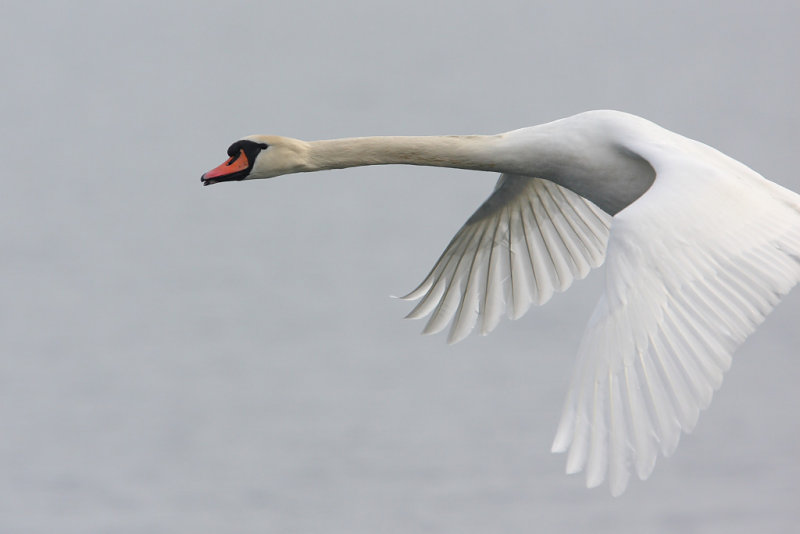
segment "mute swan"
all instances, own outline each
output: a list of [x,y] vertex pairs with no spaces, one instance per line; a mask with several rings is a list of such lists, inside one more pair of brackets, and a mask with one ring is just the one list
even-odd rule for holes
[[502,173],[493,192],[457,233],[424,281],[404,299],[420,299],[409,318],[431,316],[424,331],[432,334],[451,324],[449,342],[459,341],[477,326],[483,335],[495,328],[504,309],[511,318],[519,318],[533,303],[542,304],[607,259],[604,291],[585,331],[552,452],[567,452],[567,474],[585,470],[587,487],[598,486],[607,476],[613,496],[625,491],[631,470],[644,480],[652,473],[659,449],[666,457],[675,450],[682,431],[690,432],[730,365],[732,353],[800,279],[800,196],[783,188],[715,149],[662,128],[642,118],[616,111],[593,111],[545,124],[490,136],[373,137],[306,142],[281,137],[254,135],[231,144],[228,161],[201,176],[204,184],[367,165],[402,164],[452,167]]

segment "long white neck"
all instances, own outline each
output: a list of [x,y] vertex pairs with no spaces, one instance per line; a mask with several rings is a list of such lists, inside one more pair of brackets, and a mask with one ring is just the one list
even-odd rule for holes
[[400,164],[445,167],[489,171],[504,171],[502,158],[498,146],[500,136],[469,135],[471,136],[394,136],[349,138],[308,142],[307,162],[309,171],[313,171],[371,165]]
[[[630,131],[652,136],[655,128],[656,139],[660,139],[664,131],[643,119],[625,116],[612,112],[592,112],[554,122],[495,135],[405,136],[361,137],[306,142],[268,136],[254,136],[252,140],[282,147],[281,151],[265,151],[256,165],[252,178],[267,178],[284,174],[373,165],[400,164],[445,167],[505,173],[547,179],[567,188],[592,201],[610,214],[616,213],[637,198],[652,184],[655,174],[650,164],[633,150],[626,147]],[[280,160],[269,160],[279,156]]]

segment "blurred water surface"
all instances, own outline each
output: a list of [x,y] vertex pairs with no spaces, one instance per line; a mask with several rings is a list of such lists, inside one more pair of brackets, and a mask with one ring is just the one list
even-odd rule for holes
[[799,142],[798,4],[787,1],[759,5],[720,1],[644,5],[637,2],[418,2],[369,2],[9,2],[0,21],[3,192],[0,216],[0,532],[593,532],[789,532],[798,522],[800,424],[797,415],[800,294],[794,293],[738,352],[724,385],[692,435],[684,437],[675,457],[660,461],[647,484],[634,482],[619,500],[563,474],[563,457],[548,454],[578,340],[600,290],[599,272],[517,322],[503,322],[494,334],[447,347],[443,338],[417,336],[420,324],[400,320],[409,306],[386,297],[409,290],[422,278],[451,236],[492,188],[494,175],[423,168],[366,168],[202,188],[198,176],[223,160],[228,143],[247,133],[273,133],[310,139],[383,134],[496,133],[600,107],[629,110],[719,148],[787,187],[800,190],[795,156]]

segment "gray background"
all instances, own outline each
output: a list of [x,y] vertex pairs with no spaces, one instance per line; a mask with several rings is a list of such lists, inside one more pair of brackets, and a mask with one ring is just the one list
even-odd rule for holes
[[672,459],[660,460],[649,482],[633,482],[624,496],[613,500],[606,489],[585,490],[582,477],[563,476],[564,457],[548,453],[580,334],[601,288],[599,273],[516,322],[504,321],[494,334],[447,347],[443,337],[417,336],[422,324],[400,320],[410,306],[387,298],[419,283],[453,233],[492,189],[494,175],[427,168],[373,167],[202,188],[198,176],[223,161],[228,143],[247,133],[270,133],[310,139],[377,134],[497,133],[600,107],[627,110],[722,149],[778,183],[800,191],[796,161],[800,143],[799,6],[795,0],[754,2],[435,2],[420,0],[386,3],[365,0],[328,2],[5,2],[0,27],[3,81],[0,91],[2,189],[0,193],[0,532],[210,532],[342,533],[409,532],[789,532],[800,522],[800,423],[797,406],[800,293],[796,290],[738,352],[724,386]]

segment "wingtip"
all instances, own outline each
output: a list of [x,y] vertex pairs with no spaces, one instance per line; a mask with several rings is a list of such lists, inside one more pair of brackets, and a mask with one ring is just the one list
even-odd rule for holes
[[426,280],[410,292],[404,295],[400,296],[393,296],[391,297],[399,300],[412,301],[417,300],[425,295],[429,290],[432,285],[431,281]]
[[471,329],[464,331],[451,329],[450,333],[448,334],[447,341],[447,345],[453,345],[465,339],[470,333]]
[[621,482],[617,484],[612,484],[609,486],[612,497],[617,498],[624,494],[627,488],[627,479],[625,482]]

